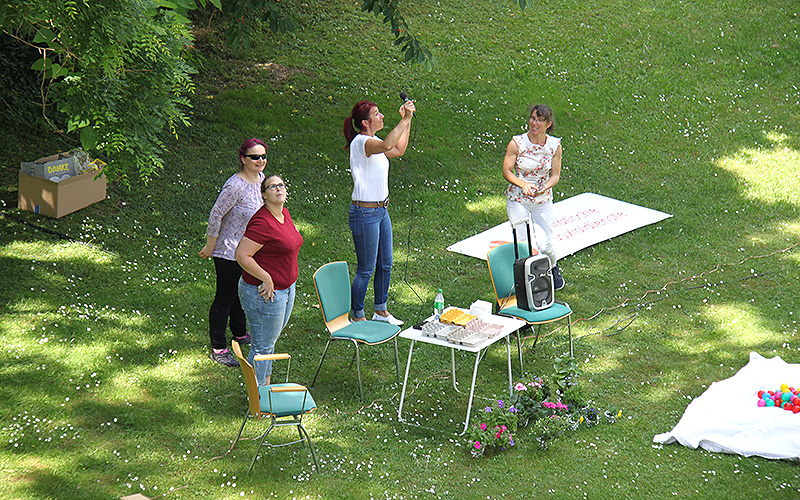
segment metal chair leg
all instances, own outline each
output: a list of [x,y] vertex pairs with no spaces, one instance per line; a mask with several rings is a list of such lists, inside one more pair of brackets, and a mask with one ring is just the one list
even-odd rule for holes
[[[351,358],[351,362],[348,369],[352,369],[354,364],[355,364],[356,360],[357,348],[356,350],[355,348],[353,357]],[[358,347],[358,343],[355,339],[350,339],[356,348]]]
[[298,426],[299,432],[300,430],[301,438],[305,433],[305,440],[308,444],[317,472],[320,472],[320,468],[318,463],[313,445],[311,441],[310,437],[304,427],[300,423]]
[[524,369],[521,344],[522,346],[521,338],[520,329],[517,329],[516,333],[518,346],[518,351],[521,373],[522,376],[525,372]]
[[233,451],[234,448],[238,442],[239,438],[240,438],[247,420],[249,412],[249,407],[245,412],[243,421],[236,438],[234,441],[230,451]]
[[362,379],[360,365],[360,353],[358,343],[355,343],[356,355],[356,360],[358,377],[359,387],[359,392],[362,403],[364,402]]
[[567,318],[568,324],[569,339],[570,357],[574,359],[573,346],[573,338],[571,330],[571,318],[569,317]]
[[[539,338],[540,332],[542,325],[540,324],[538,325],[537,325],[534,343],[532,347],[533,348],[535,348]],[[533,326],[531,326],[531,330],[533,331]]]
[[318,375],[331,343],[331,339],[329,338],[325,348],[321,359],[317,369],[314,377],[310,386],[310,388],[313,388],[315,384]]
[[398,348],[397,339],[396,337],[393,339],[394,343],[395,358],[396,366],[396,375],[398,387],[400,384],[399,363],[399,359]]
[[273,416],[272,422],[269,427],[262,436],[256,451],[251,462],[250,469],[249,467],[248,474],[252,471],[256,460],[260,452],[260,450],[267,436],[270,432],[274,426],[275,420]]

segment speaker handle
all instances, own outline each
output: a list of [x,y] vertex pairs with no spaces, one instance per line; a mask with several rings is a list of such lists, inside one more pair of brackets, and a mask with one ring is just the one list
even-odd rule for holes
[[529,217],[524,219],[520,219],[514,222],[511,222],[512,228],[512,232],[514,241],[515,259],[519,259],[518,247],[517,243],[518,243],[516,227],[521,224],[526,224],[527,235],[528,239],[529,255],[532,256],[534,255],[532,247],[531,237],[530,222]]

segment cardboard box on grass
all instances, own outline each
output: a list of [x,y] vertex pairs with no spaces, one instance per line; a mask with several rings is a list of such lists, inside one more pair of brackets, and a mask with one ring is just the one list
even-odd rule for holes
[[19,171],[19,195],[18,208],[28,211],[54,218],[58,218],[105,199],[107,185],[105,176],[101,175],[97,180],[94,179],[99,171],[92,171],[67,178],[58,182],[54,182]]

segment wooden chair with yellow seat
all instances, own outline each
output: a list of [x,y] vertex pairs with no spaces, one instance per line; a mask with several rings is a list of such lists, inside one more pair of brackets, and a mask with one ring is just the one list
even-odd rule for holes
[[[254,418],[255,420],[270,419],[270,425],[260,437],[258,446],[251,462],[248,474],[252,470],[261,448],[265,444],[271,448],[280,447],[303,442],[307,443],[315,466],[319,472],[319,466],[311,440],[308,433],[302,423],[303,415],[315,409],[316,405],[312,396],[305,386],[289,383],[289,373],[291,357],[288,353],[261,355],[254,356],[254,362],[269,360],[287,360],[286,377],[286,382],[261,386],[257,385],[254,368],[243,355],[239,344],[234,340],[232,344],[232,349],[240,364],[245,381],[248,400],[248,407],[238,434],[231,448],[233,450],[240,438],[248,418]],[[301,439],[281,444],[275,444],[265,443],[267,436],[275,427],[296,426]]]

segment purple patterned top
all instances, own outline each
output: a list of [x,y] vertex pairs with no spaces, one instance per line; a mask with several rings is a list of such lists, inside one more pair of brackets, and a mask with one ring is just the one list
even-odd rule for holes
[[260,186],[265,174],[259,172],[259,180],[254,183],[249,183],[235,173],[225,183],[210,213],[207,231],[208,236],[217,237],[216,244],[212,253],[213,257],[217,257],[233,261],[235,260],[234,253],[250,219],[263,204]]

